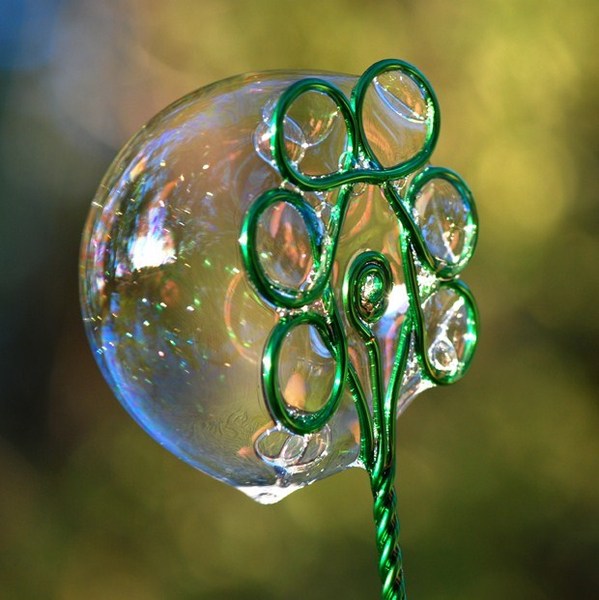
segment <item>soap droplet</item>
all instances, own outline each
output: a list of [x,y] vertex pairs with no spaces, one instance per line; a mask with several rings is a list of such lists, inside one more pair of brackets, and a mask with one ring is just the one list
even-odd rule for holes
[[452,374],[456,372],[459,366],[458,356],[455,348],[451,341],[446,337],[442,337],[434,340],[428,349],[428,353],[429,359],[433,365],[438,371]]

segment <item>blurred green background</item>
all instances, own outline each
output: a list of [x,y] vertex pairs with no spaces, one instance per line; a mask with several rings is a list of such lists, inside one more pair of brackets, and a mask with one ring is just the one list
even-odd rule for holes
[[0,288],[0,597],[11,599],[272,599],[377,598],[379,589],[367,475],[357,470],[333,477],[270,507],[263,507],[179,462],[146,436],[121,409],[100,376],[84,337],[78,307],[77,266],[80,233],[95,188],[118,148],[154,113],[186,92],[235,73],[276,68],[312,68],[357,73],[379,58],[398,57],[416,64],[433,83],[442,105],[443,127],[434,162],[460,171],[476,194],[482,231],[477,255],[464,275],[479,301],[483,332],[472,370],[459,385],[423,394],[399,421],[398,494],[409,596],[416,599],[587,599],[599,597],[599,336],[599,193],[599,49],[597,42],[598,4],[595,0],[374,1],[202,0],[0,0],[0,229],[2,272]]

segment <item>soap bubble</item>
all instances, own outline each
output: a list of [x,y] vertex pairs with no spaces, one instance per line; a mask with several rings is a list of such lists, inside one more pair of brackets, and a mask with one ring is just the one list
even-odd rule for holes
[[[98,189],[85,229],[81,257],[81,298],[86,329],[99,366],[118,399],[139,424],[162,445],[189,464],[264,503],[275,502],[303,486],[350,467],[360,466],[360,432],[352,395],[346,385],[338,409],[322,430],[301,436],[273,421],[263,394],[261,372],[262,352],[281,313],[258,296],[244,269],[239,241],[242,222],[249,206],[264,192],[286,185],[271,157],[272,111],[278,97],[289,85],[307,75],[273,73],[236,77],[189,94],[157,115],[121,151]],[[368,250],[385,254],[393,279],[382,298],[380,282],[370,275],[363,280],[364,311],[376,313],[374,330],[380,344],[385,384],[393,367],[399,334],[409,305],[399,247],[401,226],[379,187],[362,184],[354,195],[340,236],[330,281],[340,309],[344,275],[355,256]],[[312,279],[317,261],[300,213],[283,202],[263,214],[257,229],[261,265],[270,278],[283,284],[301,286]],[[316,329],[308,325],[285,338],[279,377],[286,403],[295,408],[311,407],[329,393],[336,363]],[[309,148],[309,161],[326,173],[336,171],[343,148],[344,123],[327,96],[316,95],[318,102],[285,121],[286,151],[299,170]],[[348,356],[368,395],[368,356],[362,341],[340,310],[348,342]],[[421,377],[413,341],[399,396],[400,409],[431,382]],[[321,218],[323,240],[337,200],[335,194],[304,193],[303,197],[317,208],[314,214]],[[368,123],[392,121],[398,106],[386,100],[363,110]],[[349,95],[356,77],[326,74],[321,76]]]

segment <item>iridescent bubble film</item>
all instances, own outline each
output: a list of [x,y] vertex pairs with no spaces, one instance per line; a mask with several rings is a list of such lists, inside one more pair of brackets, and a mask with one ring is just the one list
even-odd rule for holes
[[[84,233],[81,262],[81,298],[88,335],[101,371],[124,407],[149,434],[181,459],[263,503],[276,502],[298,488],[352,466],[360,466],[360,428],[351,394],[346,385],[339,408],[322,430],[299,436],[273,420],[264,401],[260,365],[267,338],[280,317],[277,308],[261,300],[246,274],[238,245],[243,218],[250,205],[265,191],[290,184],[283,181],[272,154],[272,114],[281,93],[307,73],[271,73],[234,77],[194,92],[157,114],[120,152],[96,194]],[[348,341],[348,356],[367,394],[370,389],[367,352],[358,334],[353,330],[341,305],[343,279],[354,257],[368,250],[385,255],[393,280],[385,289],[373,273],[360,280],[363,315],[375,314],[373,329],[379,342],[385,385],[389,380],[396,356],[399,334],[410,304],[400,250],[401,226],[378,185],[355,184],[330,278]],[[424,139],[426,119],[418,87],[404,75],[396,79],[391,72],[380,76],[369,89],[362,114],[366,135],[381,164],[394,164],[415,154]],[[346,124],[331,99],[314,91],[294,101],[284,120],[285,147],[291,162],[308,175],[334,173],[343,161],[347,140]],[[282,202],[269,207],[259,218],[256,244],[261,268],[274,283],[297,289],[311,285],[317,260],[303,216],[293,206]],[[287,406],[316,411],[332,390],[336,363],[316,328],[307,323],[294,329],[283,342],[278,376]],[[456,298],[441,290],[432,292],[424,303],[430,364],[442,374],[458,374],[465,359],[461,337],[468,317]],[[432,252],[448,264],[461,252],[467,205],[447,192],[441,199],[424,188],[416,202],[417,221]],[[433,385],[423,373],[412,340],[398,399],[399,413],[418,392]],[[319,220],[319,235],[326,244],[331,215],[335,213],[338,190],[303,193]],[[350,95],[357,78],[343,75],[317,74]]]

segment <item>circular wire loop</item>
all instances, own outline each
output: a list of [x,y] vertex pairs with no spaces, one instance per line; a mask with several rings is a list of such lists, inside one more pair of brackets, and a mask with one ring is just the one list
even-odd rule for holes
[[[304,190],[322,191],[351,182],[356,152],[356,140],[358,132],[358,127],[355,116],[350,103],[342,91],[332,84],[319,78],[306,78],[293,84],[283,92],[277,103],[272,118],[275,129],[275,134],[271,140],[273,156],[283,176]],[[326,95],[333,101],[343,117],[345,122],[347,139],[344,159],[338,171],[330,174],[318,176],[307,176],[294,166],[286,150],[284,124],[287,111],[294,101],[302,95],[310,92],[319,92]]]
[[[419,259],[423,262],[441,278],[448,279],[455,277],[461,272],[470,260],[475,250],[478,237],[478,218],[475,205],[471,191],[463,179],[456,173],[448,168],[429,166],[416,175],[406,191],[405,200],[413,227],[412,235]],[[464,248],[456,262],[448,262],[434,255],[420,233],[420,229],[413,216],[418,195],[428,183],[435,180],[441,180],[447,182],[457,190],[461,201],[468,209],[467,223],[465,228],[466,236]]]
[[[353,90],[351,102],[355,114],[360,116],[358,120],[359,138],[361,148],[377,171],[380,178],[378,183],[400,179],[424,165],[431,155],[437,142],[440,128],[440,113],[437,98],[429,82],[417,68],[407,62],[395,59],[388,59],[376,63],[364,72]],[[378,159],[367,138],[362,117],[366,96],[369,88],[376,78],[381,75],[392,71],[396,71],[409,77],[419,88],[426,106],[426,133],[423,146],[417,154],[405,161],[391,167],[383,167]]]
[[[427,376],[435,383],[439,385],[447,385],[455,382],[462,378],[470,366],[473,353],[476,347],[478,336],[478,309],[474,298],[468,286],[459,280],[442,283],[436,291],[443,289],[451,289],[463,300],[466,313],[466,325],[462,340],[464,344],[463,356],[459,359],[458,367],[454,372],[443,373],[434,367],[426,350],[421,353]],[[420,314],[417,320],[417,334],[422,342],[422,347],[428,349],[434,340],[429,339],[426,330],[426,317],[420,307]]]
[[366,338],[372,338],[371,325],[378,321],[384,314],[388,304],[388,298],[393,282],[393,274],[388,259],[378,251],[367,251],[358,255],[351,264],[346,274],[343,284],[343,296],[344,306],[352,325]]
[[[293,432],[299,434],[314,433],[324,426],[336,410],[341,399],[347,372],[347,344],[338,319],[334,318],[329,322],[319,313],[311,311],[296,314],[280,321],[274,328],[266,344],[262,360],[263,371],[262,383],[272,417]],[[315,328],[335,362],[335,374],[332,388],[327,399],[319,410],[311,412],[288,406],[281,388],[279,373],[279,362],[282,349],[285,340],[292,330],[301,325],[309,325]]]
[[[321,225],[313,207],[298,193],[284,189],[273,189],[262,194],[249,208],[243,221],[240,239],[240,247],[245,268],[261,296],[274,305],[282,308],[291,309],[299,308],[311,303],[321,296],[327,283],[328,275],[327,269],[319,269],[323,250],[323,238]],[[272,280],[265,272],[257,247],[258,227],[260,219],[269,208],[280,202],[290,205],[299,213],[303,220],[308,234],[313,260],[313,269],[317,274],[314,280],[305,287],[294,288],[282,285]]]

